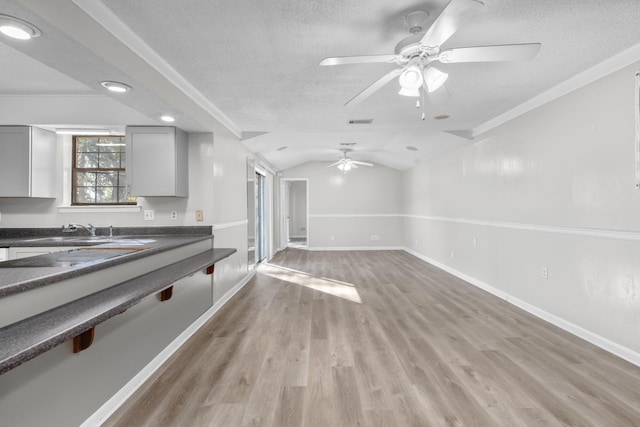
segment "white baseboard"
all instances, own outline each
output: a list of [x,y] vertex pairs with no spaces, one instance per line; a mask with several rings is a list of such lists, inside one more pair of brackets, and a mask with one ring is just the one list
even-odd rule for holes
[[239,291],[244,287],[255,274],[255,269],[249,273],[208,310],[203,314],[177,337],[163,350],[94,413],[82,423],[80,427],[92,427],[101,425],[123,404],[132,396],[134,392],[138,389],[193,335],[226,303]]
[[526,311],[531,314],[556,326],[597,346],[637,366],[640,366],[640,354],[632,350],[573,323],[545,311],[531,304],[512,296],[505,292],[475,278],[467,275],[447,265],[423,255],[409,248],[403,248],[404,251],[457,277],[508,302]]

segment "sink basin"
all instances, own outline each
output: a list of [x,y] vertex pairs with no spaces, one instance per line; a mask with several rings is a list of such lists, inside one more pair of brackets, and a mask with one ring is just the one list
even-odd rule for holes
[[109,247],[120,248],[142,247],[157,240],[150,238],[133,238],[125,236],[72,236],[55,236],[29,239],[23,241],[43,246],[75,246],[87,248],[90,247],[103,248],[109,244]]
[[117,239],[113,237],[103,236],[91,236],[87,237],[81,237],[73,238],[72,241],[94,242],[98,243],[107,242],[112,242],[116,240]]
[[27,239],[23,241],[28,242],[43,242],[41,243],[54,242],[58,243],[61,242],[68,242],[71,244],[79,242],[105,243],[117,240],[117,237],[101,236],[54,236],[52,237],[46,237],[31,239]]
[[40,242],[51,241],[55,242],[64,241],[70,239],[67,237],[42,237],[44,238],[26,239],[23,241],[27,242]]
[[109,249],[104,249],[100,250],[96,248],[95,250],[79,249],[54,253],[32,257],[23,258],[2,262],[2,268],[13,268],[56,267],[67,267],[85,264],[98,263],[108,259],[128,254],[136,251],[136,249],[129,248]]

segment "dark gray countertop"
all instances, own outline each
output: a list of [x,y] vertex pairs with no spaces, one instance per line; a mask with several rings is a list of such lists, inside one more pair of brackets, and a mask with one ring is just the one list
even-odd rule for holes
[[[49,227],[47,228],[0,228],[0,247],[19,246],[56,246],[55,242],[51,242],[44,244],[38,244],[35,242],[30,242],[31,239],[52,238],[59,237],[69,238],[78,237],[89,237],[89,232],[81,228],[72,233],[63,233],[60,227],[53,228]],[[96,237],[109,237],[111,231],[114,237],[133,235],[139,236],[146,235],[179,235],[183,236],[192,235],[212,235],[212,226],[160,226],[156,227],[96,227]],[[58,247],[63,245],[57,244]]]
[[[93,249],[109,248],[130,249],[130,251],[124,251],[118,256],[94,260],[90,262],[61,264],[56,266],[16,266],[14,261],[0,262],[0,298],[17,293],[48,285],[92,272],[156,254],[203,240],[213,238],[213,235],[148,235],[120,236],[109,243],[93,241],[89,246]],[[53,265],[55,261],[67,252],[36,256],[31,258],[31,262],[48,261]],[[48,246],[80,246],[72,242],[60,240],[42,240],[35,246],[47,246],[45,243],[52,242]],[[8,268],[3,268],[5,264]]]

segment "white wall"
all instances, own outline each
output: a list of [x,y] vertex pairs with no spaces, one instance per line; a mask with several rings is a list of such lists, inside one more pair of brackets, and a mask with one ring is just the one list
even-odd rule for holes
[[[475,143],[419,165],[404,174],[405,242],[410,251],[451,271],[628,359],[640,364],[640,201],[640,191],[634,186],[634,80],[638,64],[614,73],[475,138]],[[542,277],[542,267],[548,268],[548,280]]]
[[213,191],[215,202],[215,208],[213,213],[214,243],[215,247],[225,247],[236,248],[237,252],[218,266],[215,272],[216,292],[215,296],[217,300],[239,282],[247,273],[248,267],[247,246],[247,157],[252,157],[252,153],[247,150],[235,136],[224,132],[216,132],[214,140],[214,154]]
[[[326,168],[325,164],[315,162],[305,164],[282,172],[282,178],[308,178],[309,217],[308,236],[310,249],[355,249],[359,248],[366,249],[400,247],[402,243],[402,172],[379,165],[372,167],[361,167],[345,174],[336,168]],[[379,240],[372,240],[371,236],[379,236]]]

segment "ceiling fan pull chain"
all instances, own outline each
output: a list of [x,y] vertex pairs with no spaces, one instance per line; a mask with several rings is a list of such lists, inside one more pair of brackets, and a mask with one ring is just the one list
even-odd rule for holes
[[424,84],[421,91],[422,99],[422,112],[421,117],[424,122],[425,118],[425,113],[424,109],[425,99],[424,101],[425,95],[425,91]]

